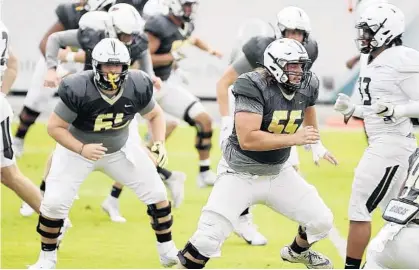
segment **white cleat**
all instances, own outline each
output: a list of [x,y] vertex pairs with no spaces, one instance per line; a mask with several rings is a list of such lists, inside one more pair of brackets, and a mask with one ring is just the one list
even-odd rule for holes
[[165,181],[164,182],[167,186],[171,194],[172,199],[174,204],[173,207],[178,208],[183,201],[184,199],[184,183],[186,179],[186,174],[182,172],[174,171],[173,170],[171,177],[169,178]]
[[33,265],[29,266],[28,269],[56,269],[57,257],[57,250],[53,250],[55,251],[41,251],[38,261]]
[[160,262],[162,266],[167,267],[171,267],[179,263],[178,256],[177,258],[178,250],[173,241],[171,241],[162,243],[157,242],[157,248],[160,258]]
[[282,259],[291,263],[301,263],[305,265],[309,269],[333,269],[333,266],[329,258],[318,252],[310,249],[299,254],[293,251],[289,246],[286,246],[281,249],[280,254]]
[[60,231],[61,233],[57,240],[57,250],[60,247],[63,240],[65,234],[68,230],[68,229],[72,227],[72,224],[69,218],[65,218],[63,226]]
[[22,202],[22,204],[19,211],[20,211],[20,214],[25,217],[28,217],[34,214],[35,212],[26,202]]
[[13,149],[16,156],[18,158],[22,157],[24,152],[24,140],[20,138],[14,137],[13,140]]
[[213,186],[215,182],[217,177],[215,173],[209,170],[208,171],[202,172],[201,171],[197,177],[197,184],[199,188],[204,188],[208,186]]
[[252,214],[250,212],[249,214],[242,216],[239,217],[239,220],[237,224],[234,229],[235,234],[244,239],[249,245],[258,246],[266,245],[267,244],[267,240],[257,229],[257,227],[253,222]]
[[118,199],[115,198],[111,196],[108,196],[102,204],[102,208],[110,217],[113,222],[125,223],[126,221],[126,219],[120,214],[119,205]]

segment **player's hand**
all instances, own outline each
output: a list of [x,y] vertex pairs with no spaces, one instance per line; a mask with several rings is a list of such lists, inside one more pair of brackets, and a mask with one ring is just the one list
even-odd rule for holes
[[223,116],[221,119],[220,133],[219,137],[219,141],[220,147],[222,146],[222,142],[229,137],[232,132],[234,122],[233,117],[229,116]]
[[381,100],[379,100],[372,106],[375,113],[379,116],[384,118],[384,122],[385,121],[395,122],[394,111],[395,106],[392,104],[388,102]]
[[174,50],[176,51],[172,51],[171,54],[173,58],[174,61],[176,62],[181,60],[187,57],[186,56],[186,55],[179,50]]
[[157,88],[155,89],[160,90],[162,85],[162,80],[158,77],[155,76],[151,78],[151,79],[153,83],[154,88]]
[[334,165],[338,165],[338,162],[336,158],[325,148],[321,142],[322,141],[318,141],[316,144],[312,144],[311,147],[314,162],[318,167],[319,165],[319,161],[320,159],[324,159],[328,161],[332,164]]
[[166,150],[163,142],[161,142],[157,141],[159,142],[154,142],[150,150],[154,155],[156,159],[156,162],[158,166],[164,168],[168,163],[167,151]]
[[57,88],[59,84],[60,80],[60,79],[55,69],[49,69],[47,72],[44,83],[44,86],[50,88]]
[[222,58],[223,56],[224,55],[220,52],[216,50],[210,50],[208,51],[210,55],[213,55],[219,58]]
[[104,156],[108,149],[105,147],[104,147],[102,143],[98,144],[84,144],[79,154],[86,158],[87,159],[94,161],[96,161],[100,159]]
[[307,126],[300,129],[294,134],[295,140],[295,145],[315,144],[316,143],[320,140],[320,136],[318,130],[311,126]]
[[64,49],[60,49],[58,55],[58,60],[60,60],[62,62],[68,62],[67,55],[70,53],[72,53],[71,47],[68,46]]
[[350,97],[345,94],[341,93],[339,93],[336,101],[334,107],[335,110],[343,114],[344,116],[344,120],[345,124],[348,122],[353,113],[355,109],[355,105],[351,103]]

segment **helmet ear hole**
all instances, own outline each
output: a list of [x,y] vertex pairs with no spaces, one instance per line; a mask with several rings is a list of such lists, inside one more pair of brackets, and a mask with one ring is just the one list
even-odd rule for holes
[[273,66],[269,66],[269,67],[272,71],[276,71],[276,68]]

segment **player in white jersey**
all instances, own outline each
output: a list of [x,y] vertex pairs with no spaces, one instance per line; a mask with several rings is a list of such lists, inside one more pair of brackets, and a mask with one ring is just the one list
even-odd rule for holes
[[419,267],[419,170],[419,149],[417,149],[414,155],[411,155],[410,162],[409,174],[400,197],[391,201],[388,205],[384,213],[383,218],[388,222],[371,242],[368,248],[366,263],[363,269],[418,269]]
[[[0,50],[1,54],[0,63],[0,84],[1,88],[0,95],[0,166],[1,170],[0,176],[2,184],[3,184],[11,189],[21,198],[29,204],[39,213],[40,206],[42,198],[39,189],[25,176],[21,173],[15,162],[15,155],[12,147],[11,130],[11,122],[13,117],[13,113],[11,108],[5,97],[10,88],[13,83],[16,76],[16,69],[11,68],[11,72],[7,72],[10,67],[8,62],[9,52],[9,39],[8,30],[0,20]],[[16,64],[17,59],[11,56],[13,58],[11,62],[12,64]]]
[[419,93],[418,89],[419,81],[419,52],[410,48],[403,46],[401,37],[405,30],[404,14],[394,5],[383,3],[367,8],[356,25],[359,32],[358,42],[361,53],[369,55],[369,62],[360,75],[359,83],[362,99],[362,104],[353,105],[348,96],[340,93],[334,108],[345,116],[346,123],[352,115],[363,119],[368,137],[369,146],[365,151],[356,169],[349,206],[349,217],[350,223],[348,239],[346,264],[345,268],[360,268],[362,257],[371,235],[371,214],[378,206],[382,209],[387,205],[390,199],[396,197],[407,174],[408,168],[408,159],[415,150],[417,145],[413,132],[413,128],[410,118],[419,116]]

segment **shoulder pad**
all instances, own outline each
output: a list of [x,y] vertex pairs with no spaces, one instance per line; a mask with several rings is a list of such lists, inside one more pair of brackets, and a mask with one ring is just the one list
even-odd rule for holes
[[56,10],[56,14],[60,23],[64,26],[65,30],[76,29],[78,28],[78,22],[81,17],[82,13],[82,11],[77,10],[77,4],[73,3],[64,3],[57,6]]
[[319,80],[316,74],[312,72],[312,76],[310,82],[306,88],[300,90],[300,93],[305,96],[309,99],[309,106],[314,106],[318,98],[319,92],[319,84],[320,86]]
[[246,73],[238,77],[238,78],[233,85],[233,87],[232,91],[234,96],[236,97],[240,95],[248,97],[256,100],[263,104],[264,104],[264,100],[261,91],[260,78],[260,74],[256,71],[252,72]]
[[146,34],[144,33],[137,33],[139,34],[134,34],[132,46],[131,44],[130,49],[130,54],[132,59],[136,60],[140,58],[141,58],[141,54],[148,49],[148,38]]
[[135,87],[135,93],[136,97],[140,100],[142,104],[147,105],[151,100],[153,96],[153,84],[149,76],[144,72],[140,70],[129,70],[129,77],[132,81]]
[[93,49],[99,42],[100,41],[106,37],[105,31],[101,31],[95,30],[91,28],[85,28],[84,30],[80,29],[78,30],[77,37],[82,49],[85,51],[92,51]]
[[245,56],[254,69],[258,66],[257,63],[263,63],[263,55],[265,50],[269,44],[275,40],[276,39],[272,37],[259,36],[251,38],[243,47],[242,50]]
[[93,71],[85,71],[78,73],[69,75],[63,78],[58,89],[57,93],[66,106],[73,111],[77,113],[78,109],[86,99],[86,94],[88,85],[93,77]]
[[167,32],[169,24],[168,23],[168,19],[163,15],[159,14],[159,15],[154,16],[147,20],[144,29],[144,31],[149,32],[155,36],[161,39],[167,35]]
[[318,57],[318,45],[316,40],[310,36],[309,36],[307,40],[303,45],[305,48],[311,61],[310,69]]
[[392,58],[395,63],[394,67],[398,72],[403,73],[419,73],[419,51],[416,50],[408,47],[400,46],[401,47],[390,48],[393,49],[397,49],[397,56],[391,55],[395,58]]

